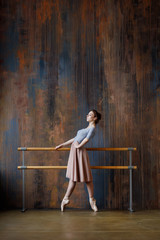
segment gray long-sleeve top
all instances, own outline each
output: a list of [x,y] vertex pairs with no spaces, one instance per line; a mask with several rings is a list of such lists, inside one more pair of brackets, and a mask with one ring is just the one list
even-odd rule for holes
[[95,134],[95,127],[88,127],[90,128],[85,128],[78,131],[76,137],[74,138],[74,142],[76,141],[80,142],[78,143],[80,144],[84,138],[87,138],[88,140],[94,136]]

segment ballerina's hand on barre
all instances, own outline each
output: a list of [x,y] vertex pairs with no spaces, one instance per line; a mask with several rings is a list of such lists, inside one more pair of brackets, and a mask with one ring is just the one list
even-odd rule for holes
[[57,145],[55,148],[56,150],[64,146],[62,145],[64,144],[59,144],[61,145]]

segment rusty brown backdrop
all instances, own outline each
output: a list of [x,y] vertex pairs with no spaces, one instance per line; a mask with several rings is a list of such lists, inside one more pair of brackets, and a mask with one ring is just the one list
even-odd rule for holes
[[[20,146],[51,147],[63,142],[75,136],[78,129],[87,127],[86,115],[90,109],[94,108],[102,113],[102,119],[97,128],[96,136],[87,146],[102,147],[136,147],[138,151],[133,153],[133,163],[139,167],[133,174],[133,209],[149,209],[160,208],[160,76],[160,50],[159,46],[160,32],[159,1],[143,0],[28,0],[0,0],[0,13],[1,17],[0,26],[1,35],[0,42],[0,50],[1,54],[0,63],[0,146],[1,151],[0,160],[0,192],[2,208],[20,208],[22,204],[22,179],[21,172],[17,170],[17,166],[22,164],[22,154],[16,150]],[[59,208],[67,186],[68,181],[65,177],[65,170],[34,170],[26,172],[26,205],[30,208]],[[95,198],[100,209],[127,209],[129,200],[129,172],[124,170],[92,170],[94,181]],[[26,152],[24,157],[27,165],[67,165],[68,152]],[[128,157],[126,153],[120,152],[89,152],[91,165],[128,165]],[[78,183],[71,199],[71,207],[76,208],[89,208],[88,197],[85,185]]]

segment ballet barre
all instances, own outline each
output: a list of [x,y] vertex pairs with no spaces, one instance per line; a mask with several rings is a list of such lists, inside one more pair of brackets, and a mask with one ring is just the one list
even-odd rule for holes
[[[69,148],[62,148],[56,149],[52,147],[18,147],[17,149],[18,151],[22,151],[22,166],[18,166],[17,168],[18,170],[22,170],[22,212],[25,212],[25,170],[46,169],[65,169],[68,167],[66,166],[29,166],[25,165],[24,156],[24,152],[27,151],[68,151],[71,149]],[[128,210],[131,212],[135,212],[134,211],[132,207],[132,170],[137,169],[137,166],[132,166],[132,151],[136,151],[136,148],[130,147],[128,147],[123,148],[86,148],[87,151],[128,151],[129,153],[129,166],[91,166],[91,169],[128,169],[129,171],[129,175],[130,195],[129,206]]]

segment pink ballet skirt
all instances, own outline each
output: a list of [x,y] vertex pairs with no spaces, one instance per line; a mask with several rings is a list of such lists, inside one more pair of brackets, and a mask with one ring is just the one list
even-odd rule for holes
[[87,151],[84,147],[79,148],[79,149],[74,146],[79,143],[77,142],[73,142],[71,146],[68,162],[67,167],[66,177],[76,182],[88,182],[93,181],[89,159],[89,157]]

